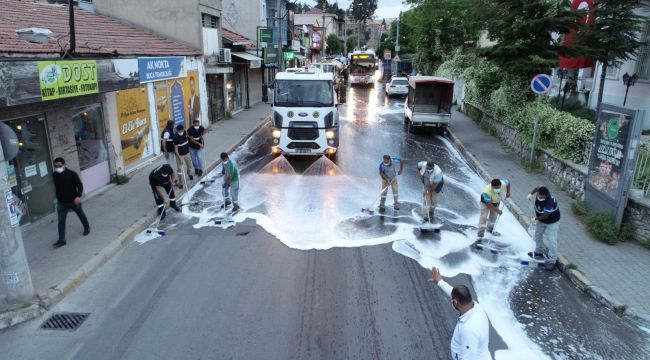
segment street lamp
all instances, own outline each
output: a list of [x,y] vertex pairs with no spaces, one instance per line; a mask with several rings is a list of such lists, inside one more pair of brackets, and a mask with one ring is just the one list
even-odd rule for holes
[[622,79],[625,85],[626,85],[626,89],[623,106],[624,105],[625,106],[629,89],[632,85],[633,87],[635,83],[638,79],[638,75],[636,74],[631,75],[631,77],[627,72],[623,75]]

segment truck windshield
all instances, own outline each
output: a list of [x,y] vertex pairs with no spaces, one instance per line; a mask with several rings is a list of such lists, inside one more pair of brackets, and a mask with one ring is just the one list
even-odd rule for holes
[[334,101],[332,83],[326,80],[277,80],[275,83],[275,92],[274,101],[276,106],[290,107],[293,106],[298,107],[302,106],[307,107],[326,107],[333,106]]

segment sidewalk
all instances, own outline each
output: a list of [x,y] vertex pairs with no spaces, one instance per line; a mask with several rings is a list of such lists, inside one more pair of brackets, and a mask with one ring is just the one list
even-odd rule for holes
[[[68,214],[66,233],[67,246],[56,249],[51,246],[58,238],[56,214],[52,214],[23,229],[23,239],[36,295],[44,300],[41,305],[50,307],[75,288],[154,220],[156,213],[155,205],[148,182],[148,175],[152,169],[164,162],[161,157],[151,164],[130,174],[130,180],[127,184],[109,186],[101,192],[83,200],[83,206],[91,227],[91,234],[86,237],[81,236],[83,229],[74,211]],[[212,124],[206,133],[205,162],[207,173],[220,163],[219,153],[232,151],[264,124],[271,111],[270,105],[261,103],[249,109],[239,112],[231,119]],[[38,305],[18,311],[13,316],[4,314],[0,321],[0,328],[34,317],[23,313],[28,312],[33,315]]]
[[623,305],[627,306],[626,313],[650,321],[650,282],[650,251],[633,242],[624,242],[611,246],[591,238],[582,222],[576,218],[571,209],[571,203],[575,201],[551,182],[544,174],[533,174],[523,170],[520,158],[506,150],[496,138],[484,133],[475,122],[460,112],[453,111],[452,138],[463,147],[470,160],[474,162],[482,176],[503,177],[512,180],[511,210],[518,215],[520,222],[525,222],[525,217],[530,217],[529,203],[526,197],[532,188],[539,185],[546,185],[558,201],[561,213],[561,219],[558,240],[558,250],[563,264],[572,263],[576,265],[578,271],[567,269],[560,264],[564,271],[578,286],[603,303],[613,308]]

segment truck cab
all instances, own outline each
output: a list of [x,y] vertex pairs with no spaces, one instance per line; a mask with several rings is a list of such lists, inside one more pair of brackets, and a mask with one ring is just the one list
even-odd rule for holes
[[451,117],[451,108],[453,100],[454,82],[449,79],[431,76],[411,76],[408,80],[409,89],[404,108],[404,122],[407,129],[412,132],[418,129],[425,129],[436,130],[439,132],[445,132],[450,123]]
[[332,159],[336,157],[339,144],[339,119],[337,89],[334,79],[333,74],[316,71],[304,71],[292,73],[281,72],[276,74],[271,100],[273,108],[271,125],[273,143],[271,152],[275,155],[325,155]]

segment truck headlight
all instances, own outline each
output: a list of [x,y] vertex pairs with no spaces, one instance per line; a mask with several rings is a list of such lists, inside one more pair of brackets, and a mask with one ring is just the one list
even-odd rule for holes
[[275,138],[280,138],[281,134],[281,130],[277,129],[274,129],[272,132],[272,137]]
[[334,139],[335,135],[335,132],[331,130],[327,130],[326,133],[326,138],[329,139]]

